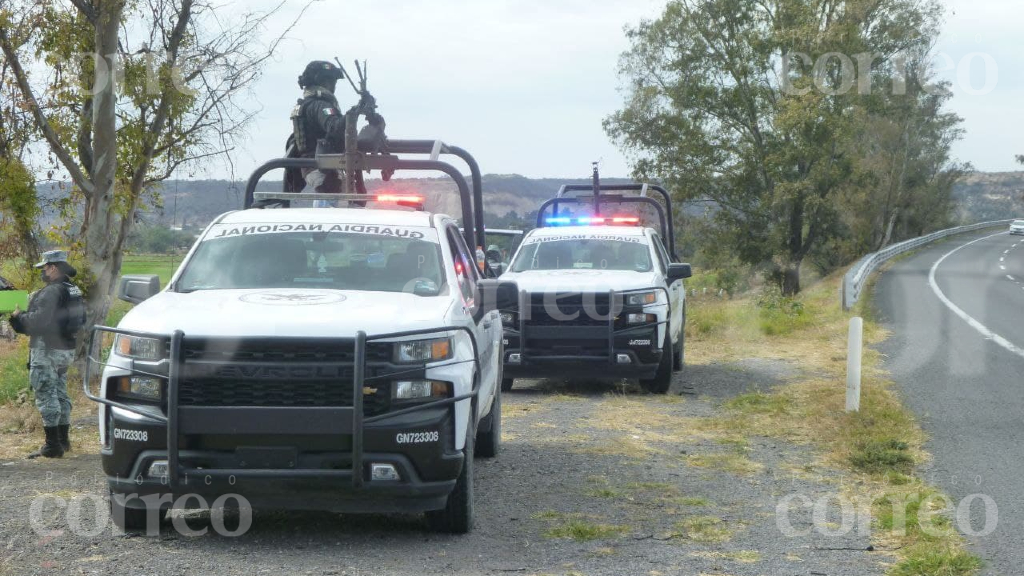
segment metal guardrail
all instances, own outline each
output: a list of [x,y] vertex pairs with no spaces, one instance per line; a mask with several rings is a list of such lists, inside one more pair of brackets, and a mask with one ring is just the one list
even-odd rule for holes
[[949,236],[1000,225],[1006,225],[1014,220],[1003,220],[986,222],[942,230],[930,234],[891,245],[879,251],[866,255],[853,266],[845,275],[842,282],[841,301],[844,310],[849,310],[858,300],[862,290],[871,274],[887,261],[894,257],[935,241]]

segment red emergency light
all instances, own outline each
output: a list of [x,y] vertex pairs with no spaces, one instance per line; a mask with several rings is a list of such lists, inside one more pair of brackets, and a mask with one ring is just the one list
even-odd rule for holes
[[374,195],[374,200],[379,203],[389,203],[403,206],[420,207],[424,204],[425,200],[424,196],[413,194],[400,194],[386,193],[384,194],[378,194]]

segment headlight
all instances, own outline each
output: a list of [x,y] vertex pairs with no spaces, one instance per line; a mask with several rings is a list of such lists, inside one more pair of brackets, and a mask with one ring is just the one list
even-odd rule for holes
[[121,397],[125,397],[141,399],[151,401],[158,401],[162,398],[163,379],[145,376],[128,376],[117,378],[117,395]]
[[515,326],[517,322],[517,315],[512,312],[501,312],[500,314],[503,325],[508,326]]
[[627,315],[627,324],[634,324],[653,323],[657,321],[657,317],[655,314],[637,313],[631,313]]
[[402,364],[410,363],[433,362],[452,358],[452,341],[450,337],[442,338],[401,342],[395,343],[394,356],[394,362]]
[[657,291],[650,291],[648,292],[643,292],[628,294],[626,296],[626,306],[640,306],[654,304],[658,301],[658,295]]
[[392,397],[397,400],[433,400],[446,398],[450,397],[451,386],[450,382],[427,380],[413,380],[409,381],[394,381]]
[[159,360],[164,356],[163,343],[160,339],[132,336],[122,334],[118,334],[115,339],[113,350],[119,355],[124,357],[145,360]]

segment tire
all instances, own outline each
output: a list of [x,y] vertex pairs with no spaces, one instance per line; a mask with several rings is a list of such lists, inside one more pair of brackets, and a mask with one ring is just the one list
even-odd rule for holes
[[486,458],[493,458],[499,453],[501,441],[501,399],[502,395],[499,389],[496,394],[489,414],[481,420],[476,437],[475,450],[475,456]]
[[680,340],[678,344],[674,346],[673,355],[673,372],[680,372],[683,368],[683,337],[684,336],[680,335]]
[[673,368],[675,372],[682,371],[684,365],[685,341],[685,327],[686,317],[684,304],[683,314],[681,319],[677,345],[674,347],[673,356]]
[[671,341],[666,334],[666,344],[663,348],[662,355],[654,378],[650,379],[640,379],[641,386],[650,393],[661,394],[666,394],[672,382],[674,352],[672,350]]
[[514,383],[514,378],[503,378],[501,381],[501,391],[506,392],[511,391],[513,387]]
[[117,496],[113,492],[109,492],[109,503],[110,517],[115,525],[123,531],[128,532],[134,532],[146,530],[147,526],[148,507],[139,509],[124,506],[116,500]]
[[464,452],[464,462],[455,487],[448,497],[445,508],[439,510],[426,512],[426,520],[433,531],[457,534],[464,534],[470,532],[473,526],[474,519],[473,488],[473,472],[474,434],[470,433],[467,437]]

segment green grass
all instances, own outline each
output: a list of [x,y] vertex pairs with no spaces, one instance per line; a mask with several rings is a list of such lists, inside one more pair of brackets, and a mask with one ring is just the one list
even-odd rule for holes
[[982,563],[977,557],[962,550],[954,549],[952,550],[930,550],[924,553],[914,555],[899,563],[888,572],[889,576],[960,576],[972,574],[982,567]]
[[761,392],[752,392],[733,397],[724,403],[725,407],[734,411],[746,414],[760,414],[777,415],[785,413],[790,409],[791,400],[785,396],[778,394],[769,394]]
[[26,366],[28,359],[28,338],[19,338],[16,342],[8,344],[4,343],[0,350],[0,404],[6,404],[16,399],[20,393],[29,389],[28,373]]
[[159,275],[161,287],[166,286],[174,272],[183,259],[183,255],[158,255],[132,254],[124,257],[121,269],[121,275],[136,274],[146,275],[151,274]]
[[595,523],[590,522],[580,519],[570,519],[559,525],[552,527],[545,532],[545,536],[551,538],[567,538],[582,542],[612,538],[617,536],[626,531],[624,527],[612,525]]
[[913,469],[915,461],[909,450],[909,445],[905,442],[890,438],[879,440],[871,440],[860,444],[850,457],[851,464],[856,468],[862,471],[874,474],[884,474],[895,472],[902,474],[909,474]]

